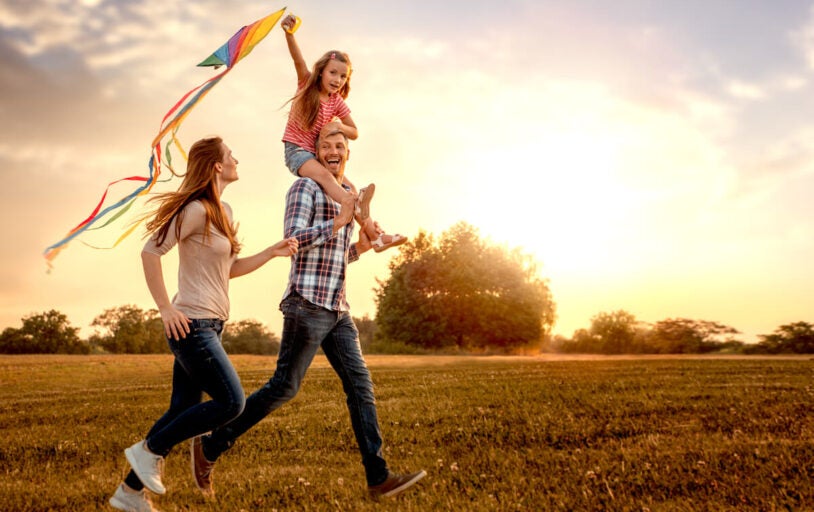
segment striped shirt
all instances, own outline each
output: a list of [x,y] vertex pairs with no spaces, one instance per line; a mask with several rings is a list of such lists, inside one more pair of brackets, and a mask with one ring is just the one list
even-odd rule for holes
[[353,233],[353,221],[333,235],[334,217],[340,212],[340,205],[327,196],[316,182],[308,178],[301,178],[296,180],[287,193],[284,226],[284,237],[296,237],[299,243],[299,250],[293,258],[287,287],[284,294],[284,299],[294,292],[299,293],[303,298],[316,305],[332,311],[349,311],[349,306],[346,299],[345,285],[346,271],[348,263],[358,260],[359,256],[351,240]]
[[[328,99],[320,102],[320,106],[316,120],[313,127],[308,131],[302,128],[303,124],[303,117],[292,105],[282,141],[295,144],[303,148],[312,153],[316,153],[315,146],[317,138],[322,128],[336,117],[341,119],[349,115],[351,111],[345,103],[341,95],[335,93],[330,95]],[[304,85],[304,81],[298,90]]]

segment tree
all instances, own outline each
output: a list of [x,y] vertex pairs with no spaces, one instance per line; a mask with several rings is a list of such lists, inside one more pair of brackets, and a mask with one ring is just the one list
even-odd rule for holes
[[592,318],[590,328],[576,330],[571,340],[559,341],[561,352],[614,354],[633,353],[668,353],[672,354],[707,353],[724,350],[739,351],[743,343],[732,339],[733,335],[740,334],[736,329],[716,322],[680,318],[662,320],[651,326],[636,320],[635,316],[623,310],[608,313],[603,311]]
[[590,330],[591,334],[598,338],[602,353],[609,354],[621,354],[637,352],[636,347],[637,321],[634,315],[623,310],[619,310],[609,313],[600,313],[593,317]]
[[32,337],[24,334],[21,329],[17,328],[7,327],[0,336],[0,353],[7,354],[17,354],[32,353],[33,349],[33,344]]
[[754,352],[775,354],[784,353],[792,353],[801,354],[814,353],[814,325],[801,321],[795,323],[782,325],[775,330],[773,334],[765,335],[758,335],[761,341],[753,348],[749,351]]
[[222,337],[224,349],[230,353],[236,354],[240,353],[245,354],[273,355],[278,353],[280,346],[280,339],[266,328],[263,324],[255,320],[243,320],[235,322],[231,322],[227,324]]
[[594,316],[591,320],[591,325],[589,329],[579,329],[574,332],[571,340],[561,340],[560,345],[560,351],[568,353],[588,353],[611,354],[638,353],[643,352],[643,345],[644,331],[641,324],[637,321],[634,315],[623,310],[612,312],[602,312]]
[[90,339],[110,353],[128,353],[133,354],[156,353],[168,353],[169,350],[160,315],[156,308],[145,311],[134,305],[125,305],[106,310],[92,321],[91,326],[101,328],[102,332],[97,331]]
[[560,345],[560,351],[567,353],[602,353],[601,339],[587,329],[582,328],[576,330],[573,334],[571,340],[561,340]]
[[663,320],[656,323],[651,330],[648,337],[649,352],[677,354],[704,353],[714,352],[733,342],[732,336],[740,333],[735,329],[717,322],[680,318]]
[[89,346],[79,338],[78,333],[79,329],[71,326],[66,315],[54,310],[37,314],[32,314],[22,319],[22,327],[18,329],[9,328],[5,329],[0,337],[0,352],[7,353],[49,353],[72,354],[85,354],[89,352]]
[[377,337],[426,348],[454,348],[467,350],[499,349],[506,350],[528,345],[538,346],[553,324],[555,307],[547,282],[537,276],[537,267],[531,259],[516,249],[512,251],[486,243],[479,238],[477,230],[462,221],[443,234],[436,244],[431,235],[420,232],[416,238],[403,246],[399,255],[389,262],[390,277],[385,281],[379,281],[376,291],[378,309],[376,319]]

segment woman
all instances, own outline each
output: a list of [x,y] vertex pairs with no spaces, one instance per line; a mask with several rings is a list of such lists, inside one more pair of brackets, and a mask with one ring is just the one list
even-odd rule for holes
[[[111,506],[124,511],[154,511],[144,488],[158,494],[166,492],[162,482],[163,459],[175,445],[225,424],[239,415],[245,404],[245,396],[237,374],[221,344],[223,326],[229,315],[228,279],[254,271],[274,257],[294,255],[297,250],[297,241],[293,238],[283,240],[250,257],[237,258],[240,249],[230,207],[220,199],[225,186],[238,179],[236,158],[219,137],[198,140],[190,149],[186,174],[177,192],[162,194],[154,198],[159,204],[146,226],[149,239],[142,252],[143,267],[147,284],[160,313],[168,343],[174,355],[172,391],[169,409],[152,427],[145,438],[124,451],[132,469],[110,500]],[[170,302],[163,277],[161,259],[176,243],[179,248],[178,292]],[[212,400],[202,402],[204,391]]]

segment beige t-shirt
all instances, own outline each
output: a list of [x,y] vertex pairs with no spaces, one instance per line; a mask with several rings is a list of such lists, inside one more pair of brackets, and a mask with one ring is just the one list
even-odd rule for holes
[[[162,256],[178,243],[179,251],[178,291],[172,301],[174,306],[189,317],[194,319],[213,318],[228,320],[230,305],[228,294],[230,269],[236,257],[231,255],[231,245],[227,237],[214,226],[210,224],[209,236],[204,240],[204,229],[206,217],[204,205],[199,201],[193,201],[184,207],[181,223],[180,240],[176,236],[176,225],[180,212],[172,221],[165,239],[161,246],[156,245],[155,237],[151,237],[145,245],[143,251]],[[223,203],[229,222],[232,223],[232,212],[228,204]]]

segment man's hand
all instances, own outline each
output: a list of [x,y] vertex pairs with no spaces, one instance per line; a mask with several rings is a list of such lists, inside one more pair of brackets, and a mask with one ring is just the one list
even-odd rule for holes
[[366,234],[364,229],[360,229],[358,242],[356,244],[356,248],[357,254],[361,255],[362,253],[366,252],[372,248],[372,245],[370,239]]
[[342,200],[339,214],[334,219],[334,233],[338,232],[338,230],[353,221],[356,208],[357,196],[353,194],[348,193],[344,199]]

